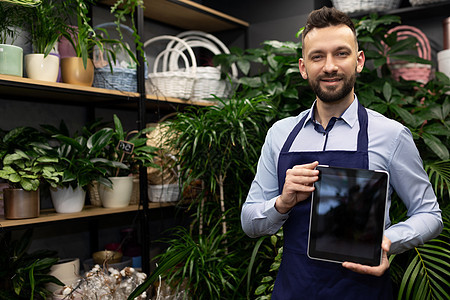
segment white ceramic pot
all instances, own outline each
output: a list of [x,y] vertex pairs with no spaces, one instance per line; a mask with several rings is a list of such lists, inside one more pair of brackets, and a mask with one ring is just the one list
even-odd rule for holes
[[112,183],[112,189],[106,186],[101,184],[99,186],[99,194],[103,207],[110,208],[114,208],[125,207],[129,205],[131,197],[133,185],[133,176],[128,176],[126,177],[109,177]]
[[438,67],[439,71],[445,74],[449,77],[450,77],[450,49],[445,49],[447,50],[443,50],[437,53],[438,65]]
[[45,81],[56,82],[58,77],[59,69],[59,57],[55,55],[50,54],[44,58],[44,54],[29,54],[25,56],[25,67],[28,78]]
[[[80,277],[80,262],[79,258],[69,258],[67,259],[62,259],[56,264],[51,267],[49,274],[55,277],[65,284],[66,286],[71,285],[77,282]],[[50,284],[46,284],[46,288],[52,293],[57,291],[61,289],[61,286],[57,285],[53,283],[48,283]]]
[[74,190],[70,185],[68,188],[62,187],[55,189],[51,188],[50,190],[52,202],[55,209],[57,213],[70,213],[79,212],[83,209],[85,201],[86,191],[79,187]]

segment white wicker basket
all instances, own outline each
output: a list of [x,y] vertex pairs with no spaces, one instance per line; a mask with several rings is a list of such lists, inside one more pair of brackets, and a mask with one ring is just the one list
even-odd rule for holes
[[397,8],[400,6],[401,0],[332,0],[333,6],[337,9],[343,12],[348,13],[353,13],[385,11]]
[[175,202],[179,200],[180,192],[180,187],[178,183],[173,184],[153,185],[148,185],[148,191],[149,201],[152,202]]
[[[189,45],[181,39],[174,36],[164,35],[147,40],[144,44],[144,47],[148,47],[152,43],[163,40],[175,41],[182,44],[189,55],[190,59],[181,51],[177,49],[166,49],[158,54],[155,59],[152,72],[149,73],[149,77],[146,81],[146,93],[158,96],[167,97],[172,97],[184,99],[188,99],[191,98],[194,84],[196,78],[197,66],[194,53]],[[163,62],[161,71],[158,71],[162,58],[174,56],[174,52],[176,55],[177,59],[172,66],[171,70],[168,69],[168,65]],[[184,68],[179,67],[180,58],[184,66]]]
[[[221,78],[221,72],[220,68],[208,66],[201,67],[197,67],[196,79],[193,92],[191,99],[195,100],[212,99],[216,96],[223,99],[228,98],[236,86],[237,78],[237,67],[233,64],[231,68],[232,75],[231,73],[226,80]],[[223,53],[230,53],[229,49],[216,37],[207,33],[199,31],[187,31],[178,35],[177,37],[181,38],[192,48],[205,48],[215,55]],[[166,55],[163,65],[168,65],[169,70],[175,69],[178,58],[175,54],[169,58]],[[184,45],[173,41],[172,41],[167,45],[167,49],[177,49],[184,52]]]
[[440,2],[444,2],[448,0],[409,0],[411,6],[424,6],[430,4],[438,3]]

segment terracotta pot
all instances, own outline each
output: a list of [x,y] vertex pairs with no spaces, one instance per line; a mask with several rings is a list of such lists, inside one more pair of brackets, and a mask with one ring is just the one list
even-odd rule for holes
[[61,59],[61,76],[62,82],[66,83],[79,85],[86,86],[92,86],[94,78],[94,67],[91,59],[88,59],[86,69],[84,67],[83,63],[82,58],[78,57],[66,57]]
[[40,209],[40,203],[39,190],[35,191],[26,191],[22,189],[14,189],[8,188],[3,190],[4,199],[4,203],[5,219],[22,219],[39,217]]

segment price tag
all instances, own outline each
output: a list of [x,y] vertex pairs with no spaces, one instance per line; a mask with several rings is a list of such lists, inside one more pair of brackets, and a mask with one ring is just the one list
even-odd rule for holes
[[121,140],[120,140],[117,146],[117,149],[122,151],[128,154],[132,154],[134,149],[134,144],[132,143]]

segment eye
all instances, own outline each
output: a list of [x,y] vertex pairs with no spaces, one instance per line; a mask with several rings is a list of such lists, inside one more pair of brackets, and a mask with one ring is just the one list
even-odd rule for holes
[[346,57],[350,54],[346,51],[341,51],[337,53],[337,56],[342,57]]
[[322,55],[316,54],[312,56],[311,55],[311,60],[316,61],[320,60],[322,57]]

